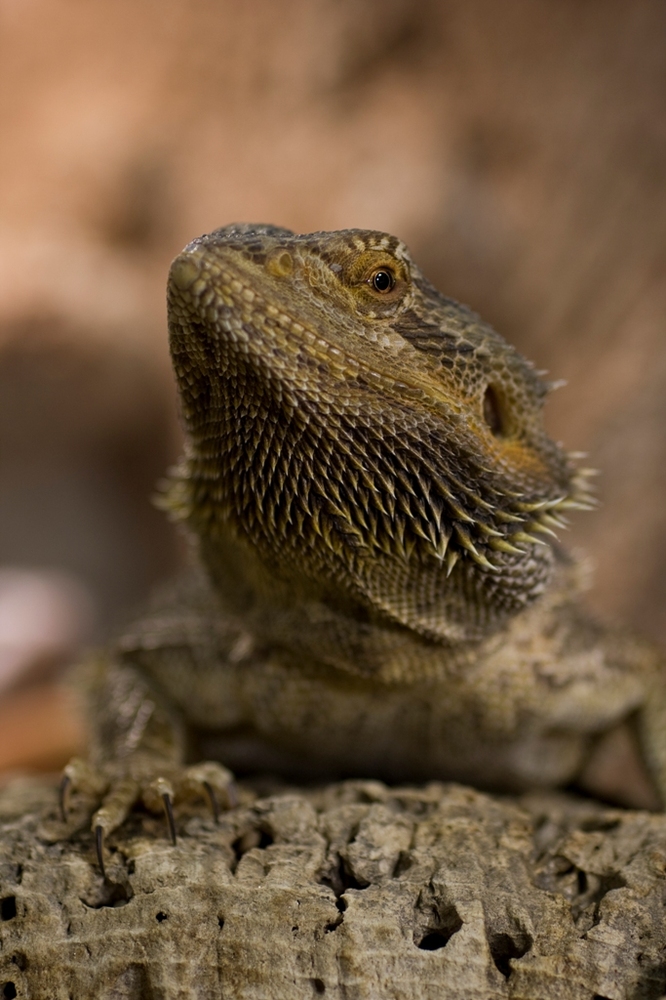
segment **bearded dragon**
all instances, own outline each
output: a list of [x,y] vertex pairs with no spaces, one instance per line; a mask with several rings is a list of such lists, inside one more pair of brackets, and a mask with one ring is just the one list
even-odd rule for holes
[[269,225],[230,225],[195,240],[172,262],[168,284],[170,346],[187,438],[186,455],[173,477],[164,502],[194,541],[199,569],[165,593],[96,665],[90,698],[94,728],[90,762],[73,761],[64,772],[63,798],[85,786],[100,799],[92,820],[101,865],[103,840],[141,799],[149,808],[165,808],[175,843],[174,802],[206,792],[214,806],[234,804],[231,768],[239,772],[270,770],[301,778],[368,776],[394,781],[452,779],[503,791],[565,785],[584,776],[601,738],[629,720],[658,798],[666,802],[666,693],[661,655],[644,641],[599,624],[581,607],[581,567],[552,538],[571,510],[593,506],[587,472],[545,433],[542,410],[550,386],[522,356],[473,312],[437,291],[422,275],[402,241],[381,232],[354,230],[303,235]]

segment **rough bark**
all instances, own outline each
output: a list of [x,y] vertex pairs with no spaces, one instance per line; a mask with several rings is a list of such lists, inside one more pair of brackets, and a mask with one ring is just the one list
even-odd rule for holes
[[317,790],[290,789],[259,797],[244,788],[240,807],[214,822],[202,811],[179,814],[177,847],[168,845],[160,818],[138,814],[108,843],[106,882],[96,866],[82,802],[65,828],[58,817],[53,786],[21,781],[0,795],[0,989],[5,998],[136,1000],[223,998],[227,1000],[299,1000],[312,997],[483,1000],[508,997],[529,1000],[650,1000],[666,993],[666,880],[666,816],[623,811],[564,796],[531,796],[519,800],[499,799],[456,785],[390,789],[376,782],[348,782]]

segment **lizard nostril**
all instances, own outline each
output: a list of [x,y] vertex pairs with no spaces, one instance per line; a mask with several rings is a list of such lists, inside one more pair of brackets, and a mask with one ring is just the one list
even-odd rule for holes
[[505,430],[501,407],[497,392],[491,384],[486,388],[483,400],[483,415],[486,423],[493,434],[498,437],[503,435]]

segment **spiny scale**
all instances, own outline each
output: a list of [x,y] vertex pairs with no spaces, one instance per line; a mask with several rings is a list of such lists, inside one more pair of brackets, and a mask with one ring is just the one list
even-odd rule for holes
[[[324,600],[333,592],[379,616],[441,641],[479,640],[538,597],[552,577],[553,554],[541,537],[564,527],[563,511],[590,508],[589,470],[575,470],[573,452],[568,455],[545,434],[541,411],[548,388],[530,363],[472,312],[438,292],[421,274],[403,243],[388,234],[357,230],[299,235],[271,226],[231,225],[193,241],[173,263],[168,290],[171,346],[189,438],[188,459],[176,477],[172,505],[198,537],[203,558],[217,579],[224,574],[229,542],[240,545],[266,593],[277,580],[282,601],[292,592]],[[380,270],[390,274],[390,287],[377,290],[372,279]]]

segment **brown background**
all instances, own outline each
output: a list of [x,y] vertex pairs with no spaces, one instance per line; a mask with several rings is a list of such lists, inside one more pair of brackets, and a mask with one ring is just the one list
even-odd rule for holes
[[549,429],[600,468],[601,511],[578,517],[570,542],[586,547],[598,566],[592,601],[606,615],[624,620],[666,642],[666,198],[666,5],[660,0],[344,0],[95,0],[0,0],[0,564],[64,567],[84,581],[98,603],[98,637],[135,608],[153,581],[176,567],[183,554],[171,530],[147,501],[155,481],[179,450],[176,407],[166,348],[163,288],[169,260],[191,237],[233,220],[270,221],[302,231],[357,226],[391,230],[406,239],[427,274],[446,292],[472,305],[552,376],[570,382],[548,404]]

